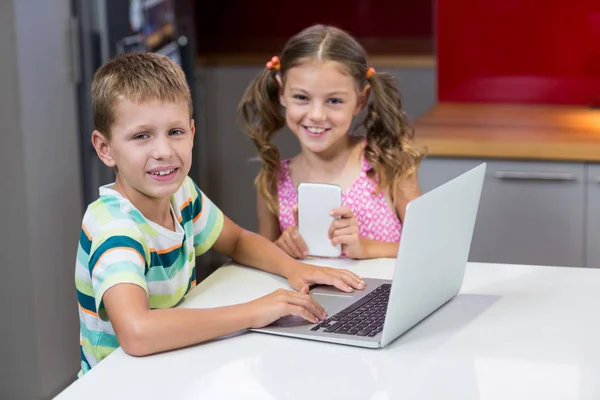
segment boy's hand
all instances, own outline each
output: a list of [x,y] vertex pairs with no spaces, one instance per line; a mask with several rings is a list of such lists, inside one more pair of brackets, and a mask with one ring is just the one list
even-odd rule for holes
[[348,257],[356,259],[360,259],[367,258],[366,243],[359,235],[359,231],[358,222],[350,208],[346,206],[341,206],[332,210],[331,215],[340,218],[333,221],[331,225],[328,233],[333,245],[335,246],[341,244],[344,254]]
[[291,256],[298,259],[303,259],[308,255],[307,247],[304,241],[300,235],[298,231],[297,226],[298,215],[297,206],[295,206],[293,210],[294,212],[294,218],[296,225],[288,227],[282,234],[275,242],[275,244]]
[[247,303],[249,310],[251,328],[260,328],[266,326],[280,318],[290,315],[298,316],[312,323],[316,323],[326,318],[326,314],[324,310],[312,297],[308,295],[308,289],[302,292],[297,292],[281,289],[279,289],[272,293]]
[[308,293],[310,285],[321,284],[332,285],[345,292],[352,292],[356,289],[364,289],[365,283],[359,276],[348,270],[336,269],[328,267],[321,267],[302,263],[298,263],[298,265],[292,268],[287,277],[290,286],[300,292]]

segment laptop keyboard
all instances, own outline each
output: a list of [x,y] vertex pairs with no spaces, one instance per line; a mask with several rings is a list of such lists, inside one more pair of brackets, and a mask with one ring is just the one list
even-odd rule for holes
[[331,333],[361,336],[373,337],[382,331],[390,293],[391,284],[382,284],[366,296],[357,301],[338,313],[312,328],[311,331],[321,331]]

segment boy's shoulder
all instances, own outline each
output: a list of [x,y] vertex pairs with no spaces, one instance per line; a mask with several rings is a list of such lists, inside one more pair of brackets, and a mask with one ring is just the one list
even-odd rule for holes
[[173,199],[172,203],[179,208],[181,208],[189,204],[194,205],[194,203],[201,203],[203,194],[191,177],[186,176],[181,186],[177,192],[173,195]]
[[82,228],[89,240],[93,240],[97,242],[103,242],[112,237],[128,237],[143,242],[143,228],[148,222],[143,216],[133,205],[129,200],[120,195],[108,186],[100,187],[100,197],[89,205],[84,214],[82,222]]
[[[106,185],[100,188],[100,197],[88,206],[83,217],[83,225],[89,236],[94,237],[99,234],[106,235],[112,235],[119,234],[140,237],[149,235],[153,237],[156,233],[142,213],[126,198],[113,189],[111,185]],[[178,191],[172,195],[172,203],[177,213],[187,207],[192,209],[201,208],[203,201],[202,194],[191,177],[187,176]]]

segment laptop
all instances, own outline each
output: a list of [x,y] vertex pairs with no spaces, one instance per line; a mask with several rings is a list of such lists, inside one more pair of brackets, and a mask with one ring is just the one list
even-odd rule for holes
[[383,348],[455,297],[461,288],[468,258],[487,165],[484,163],[411,201],[407,206],[401,239],[396,259],[393,280],[387,280],[364,278],[367,288],[348,294],[332,286],[320,285],[311,288],[310,294],[325,310],[329,317],[321,323],[313,324],[296,316],[284,317],[263,328],[251,330],[258,332],[370,348]]

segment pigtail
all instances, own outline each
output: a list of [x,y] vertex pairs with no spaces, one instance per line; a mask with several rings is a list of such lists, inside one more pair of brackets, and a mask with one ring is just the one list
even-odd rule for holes
[[255,184],[259,192],[265,200],[271,212],[278,214],[277,186],[280,163],[280,154],[278,149],[271,141],[274,134],[284,126],[285,121],[279,100],[279,87],[276,77],[277,70],[271,69],[265,69],[250,83],[239,104],[237,110],[238,120],[242,125],[244,131],[251,139],[255,145],[262,163],[261,169],[255,180]]
[[394,78],[388,73],[376,73],[372,70],[369,75],[368,81],[371,85],[372,101],[369,105],[364,122],[366,133],[366,145],[364,151],[365,158],[371,165],[379,180],[378,185],[379,191],[388,189],[393,201],[395,201],[395,191],[399,180],[409,177],[415,173],[423,156],[417,151],[411,147],[410,143],[414,135],[414,131],[403,111],[401,97]]

